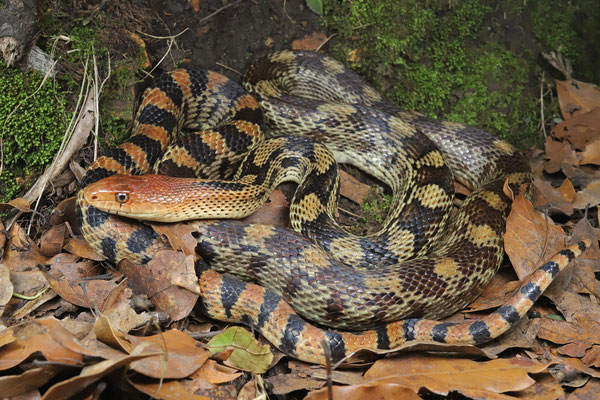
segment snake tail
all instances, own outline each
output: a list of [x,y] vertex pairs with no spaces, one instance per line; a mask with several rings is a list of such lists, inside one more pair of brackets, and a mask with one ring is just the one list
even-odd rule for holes
[[323,329],[309,323],[297,314],[283,298],[271,290],[255,284],[244,282],[228,274],[222,274],[210,269],[201,270],[199,281],[201,288],[204,311],[214,319],[243,324],[258,331],[278,349],[289,356],[311,363],[326,364],[326,353],[321,345],[324,340],[330,348],[331,361],[335,363],[349,357],[358,350],[381,350],[392,349],[411,341],[433,341],[441,343],[478,345],[496,338],[510,329],[518,320],[524,316],[560,272],[575,258],[584,252],[591,244],[590,239],[583,239],[556,254],[530,274],[503,305],[482,319],[473,322],[449,323],[423,319],[406,319],[387,324],[374,329],[360,332],[344,332]]

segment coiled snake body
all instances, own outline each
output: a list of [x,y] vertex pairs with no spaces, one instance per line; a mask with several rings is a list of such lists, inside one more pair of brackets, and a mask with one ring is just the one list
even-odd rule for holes
[[[196,230],[197,251],[211,266],[200,274],[204,310],[215,319],[244,323],[258,330],[279,349],[302,360],[319,363],[326,361],[320,340],[327,340],[334,362],[361,348],[386,349],[410,340],[433,340],[450,343],[480,343],[502,334],[527,311],[559,271],[589,244],[583,241],[558,254],[529,277],[509,302],[480,322],[453,324],[415,318],[439,318],[459,310],[477,297],[499,266],[504,252],[502,238],[511,201],[503,191],[505,183],[514,190],[530,180],[529,167],[521,155],[507,143],[471,126],[428,119],[398,110],[341,63],[315,53],[282,51],[260,59],[246,73],[245,84],[255,97],[221,75],[201,70],[175,70],[158,78],[144,94],[130,140],[94,162],[85,176],[77,203],[83,234],[91,245],[113,262],[125,258],[141,264],[148,262],[156,250],[167,246],[166,241],[143,223],[110,215],[106,211],[139,219],[233,218],[250,213],[267,199],[270,189],[287,179],[300,183],[290,207],[291,226],[301,234],[279,227],[214,220],[191,222]],[[335,159],[359,167],[389,185],[394,194],[392,207],[381,231],[369,237],[355,237],[342,230],[335,220],[339,184]],[[452,201],[453,177],[473,190],[457,212],[447,218]],[[132,178],[121,176],[147,174],[156,163],[155,173],[201,177],[205,180],[180,180],[152,175]],[[262,111],[271,132],[302,136],[262,139],[260,128]],[[347,333],[324,330],[306,322],[297,313],[325,326],[363,332]],[[176,134],[186,127],[202,131],[176,140]],[[217,178],[231,174],[241,159],[243,163],[229,182]],[[155,216],[156,208],[167,208],[168,217]],[[245,283],[221,271],[261,284]]]

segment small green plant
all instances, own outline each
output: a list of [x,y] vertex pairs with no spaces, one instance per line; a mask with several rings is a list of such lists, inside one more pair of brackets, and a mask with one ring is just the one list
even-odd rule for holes
[[390,195],[382,194],[381,198],[362,202],[361,208],[364,214],[363,223],[368,224],[373,221],[382,224],[392,204],[393,197]]
[[306,3],[310,10],[319,15],[322,15],[323,11],[323,4],[322,0],[306,0]]
[[43,166],[52,161],[60,145],[66,127],[65,94],[54,87],[52,81],[48,80],[40,87],[43,77],[32,71],[23,71],[6,67],[3,63],[0,63],[0,125],[3,159],[3,168],[0,177],[0,199],[4,201],[9,200],[17,194],[26,183],[32,183],[31,175],[39,172]]

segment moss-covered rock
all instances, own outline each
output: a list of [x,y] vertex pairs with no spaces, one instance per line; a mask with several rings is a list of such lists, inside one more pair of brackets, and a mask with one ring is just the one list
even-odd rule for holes
[[27,183],[32,183],[34,174],[40,172],[43,167],[53,159],[60,145],[65,131],[67,118],[65,107],[66,101],[62,92],[53,87],[52,80],[48,80],[40,87],[43,77],[32,71],[23,71],[6,67],[0,63],[0,127],[2,147],[3,167],[0,176],[0,199],[4,201],[14,197],[21,188]]
[[[523,147],[540,139],[539,128],[539,97],[540,51],[560,50],[572,60],[582,60],[583,47],[576,32],[576,20],[581,10],[570,2],[558,0],[542,1],[505,0],[482,2],[478,0],[399,0],[330,0],[325,2],[325,24],[339,34],[340,40],[336,40],[333,49],[337,59],[347,61],[349,54],[358,55],[350,65],[365,76],[390,99],[404,108],[418,111],[434,117],[477,125]],[[594,14],[600,18],[600,9]]]

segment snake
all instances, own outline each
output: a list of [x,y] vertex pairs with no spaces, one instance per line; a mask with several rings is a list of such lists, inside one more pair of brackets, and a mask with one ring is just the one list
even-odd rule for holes
[[[403,110],[380,95],[356,73],[331,57],[305,51],[281,51],[259,58],[244,75],[244,87],[218,73],[201,69],[177,69],[159,76],[143,93],[129,140],[97,159],[85,173],[77,200],[77,214],[84,237],[95,250],[114,263],[126,258],[139,265],[147,264],[160,249],[170,248],[167,240],[142,221],[151,219],[166,222],[189,220],[196,241],[197,265],[203,311],[213,319],[244,324],[254,329],[284,353],[304,361],[321,364],[342,361],[360,349],[391,349],[411,341],[480,344],[502,335],[524,315],[561,270],[591,244],[586,238],[556,254],[529,275],[504,305],[477,322],[449,323],[437,321],[471,303],[498,269],[503,259],[503,236],[513,194],[532,181],[529,166],[517,148],[483,130],[460,123],[436,120]],[[393,195],[392,206],[380,231],[368,237],[347,233],[336,219],[339,185],[338,162],[353,165],[387,184]],[[299,184],[290,205],[290,228],[260,224],[247,224],[228,219],[250,214],[266,201],[272,189],[288,179]],[[454,179],[473,192],[452,212]]]

